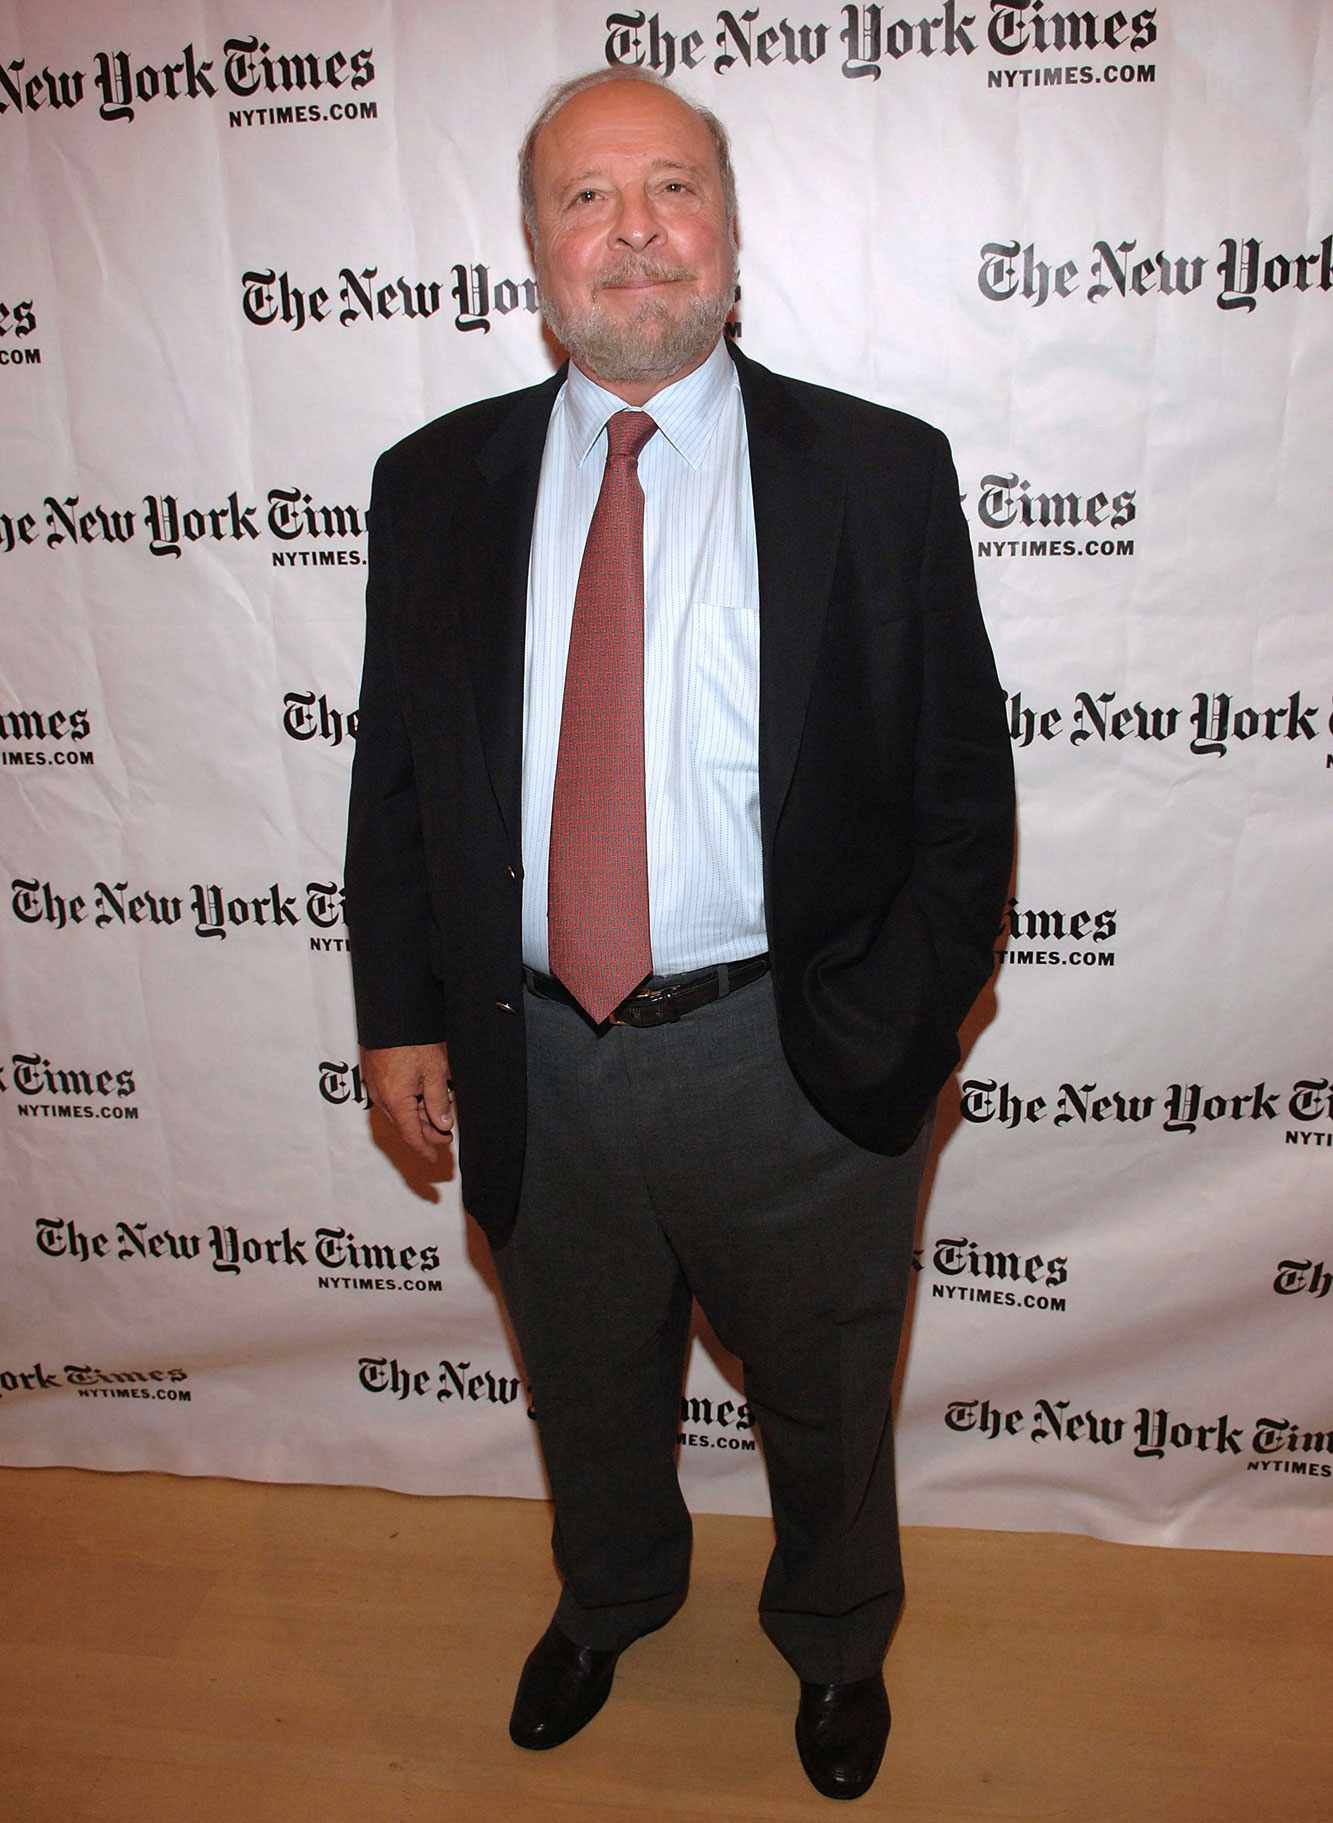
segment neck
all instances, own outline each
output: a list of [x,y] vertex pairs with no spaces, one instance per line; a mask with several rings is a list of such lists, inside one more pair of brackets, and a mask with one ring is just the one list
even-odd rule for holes
[[593,382],[621,399],[629,406],[641,408],[658,393],[699,368],[713,353],[711,346],[703,355],[667,375],[636,379],[610,379],[600,374],[588,363],[571,356],[573,363]]

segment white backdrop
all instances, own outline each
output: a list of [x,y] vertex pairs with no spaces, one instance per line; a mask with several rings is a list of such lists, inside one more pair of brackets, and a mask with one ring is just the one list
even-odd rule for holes
[[[719,112],[733,132],[742,195],[742,345],[769,366],[917,412],[951,435],[1015,742],[1022,810],[1015,894],[946,1112],[924,1232],[899,1426],[904,1519],[1227,1547],[1323,1552],[1332,1545],[1333,1059],[1329,1047],[1333,649],[1327,606],[1333,261],[1333,9],[1323,0],[1171,0],[1132,12],[985,0],[899,17],[894,6],[600,8],[580,0],[324,1],[0,0],[0,574],[7,624],[0,692],[0,1128],[3,1138],[0,1460],[465,1492],[543,1492],[523,1382],[453,1182],[422,1179],[368,1113],[358,1078],[339,873],[360,661],[368,478],[377,452],[429,416],[549,372],[514,196],[513,151],[544,88],[603,62],[648,62]],[[735,1367],[704,1337],[687,1379],[681,1472],[697,1509],[762,1512],[767,1494]]]

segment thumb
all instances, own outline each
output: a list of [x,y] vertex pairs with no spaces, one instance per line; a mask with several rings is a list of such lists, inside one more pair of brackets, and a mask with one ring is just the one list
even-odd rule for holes
[[431,1125],[439,1132],[448,1133],[452,1131],[453,1119],[453,1101],[444,1068],[439,1068],[423,1075],[422,1088],[422,1107]]

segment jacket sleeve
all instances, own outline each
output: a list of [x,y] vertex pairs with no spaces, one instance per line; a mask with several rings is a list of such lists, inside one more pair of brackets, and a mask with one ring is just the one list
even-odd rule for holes
[[908,886],[932,936],[946,999],[945,1013],[956,1031],[993,970],[996,938],[1013,859],[1015,801],[1012,751],[993,656],[978,604],[969,535],[961,507],[956,473],[947,440],[938,433],[918,583],[922,621],[922,686],[913,807],[914,859]]
[[400,609],[392,509],[384,456],[375,468],[369,517],[365,655],[359,704],[357,741],[352,771],[345,870],[346,906],[359,1039],[367,1048],[442,1041],[446,1038],[444,995],[432,967],[434,929],[412,747],[401,703],[393,624]]

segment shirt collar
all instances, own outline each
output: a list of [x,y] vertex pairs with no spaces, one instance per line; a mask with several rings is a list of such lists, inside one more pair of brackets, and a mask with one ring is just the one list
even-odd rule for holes
[[[701,366],[656,393],[643,409],[654,419],[660,433],[695,470],[699,468],[728,396],[739,387],[734,365],[721,338]],[[597,384],[571,361],[564,389],[564,412],[576,461],[581,467],[598,444],[610,416],[627,408],[624,400]]]

